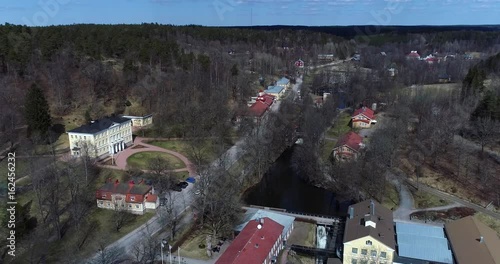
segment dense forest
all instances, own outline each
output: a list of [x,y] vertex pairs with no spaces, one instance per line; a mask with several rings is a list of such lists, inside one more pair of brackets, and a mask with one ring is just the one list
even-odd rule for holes
[[[475,190],[486,199],[500,195],[493,161],[484,155],[485,149],[497,141],[497,122],[500,118],[500,80],[497,76],[500,69],[500,55],[488,57],[500,51],[500,32],[498,27],[379,27],[375,34],[363,34],[364,27],[254,27],[248,28],[157,25],[153,24],[131,25],[80,25],[33,27],[4,24],[0,28],[0,145],[8,147],[19,145],[17,152],[36,156],[40,143],[33,139],[31,129],[44,130],[48,127],[60,138],[66,137],[62,133],[95,119],[110,115],[127,114],[137,115],[154,114],[154,125],[147,136],[190,138],[191,149],[201,146],[202,139],[212,138],[222,150],[233,143],[235,115],[248,107],[248,99],[283,76],[296,76],[295,60],[302,59],[306,64],[301,104],[291,98],[282,101],[279,111],[268,116],[276,128],[268,130],[258,125],[240,126],[240,134],[249,138],[246,147],[249,167],[257,177],[238,182],[225,171],[210,171],[211,175],[221,175],[225,188],[232,190],[231,197],[237,197],[242,186],[257,182],[298,128],[303,135],[305,143],[294,153],[294,165],[312,182],[345,195],[361,194],[350,198],[382,197],[386,183],[383,177],[388,169],[401,168],[420,175],[419,166],[408,165],[408,149],[415,148],[413,142],[420,142],[433,151],[424,160],[426,167],[442,169],[441,163],[457,165],[447,171],[464,185],[477,184]],[[19,189],[34,195],[17,211],[20,226],[19,239],[27,240],[23,248],[27,262],[36,263],[58,250],[63,262],[74,263],[74,256],[89,256],[87,245],[92,238],[109,235],[95,233],[98,227],[97,220],[84,217],[96,209],[94,195],[100,170],[87,158],[75,163],[58,162],[53,148],[31,161],[25,170],[31,177],[29,187]],[[323,133],[337,116],[340,105],[353,108],[377,102],[386,107],[390,122],[376,132],[363,159],[354,164],[329,164],[326,171],[320,157]],[[441,75],[451,76],[451,93],[412,92],[409,87],[421,87],[438,83]],[[453,55],[454,59],[431,65],[423,61],[406,59],[406,55],[415,49],[424,57],[430,54]],[[467,152],[451,143],[457,133],[481,143],[482,150]],[[318,59],[318,54],[333,54],[341,67],[314,71],[308,67],[328,63]],[[220,213],[237,208],[240,204],[220,202],[227,190],[218,189],[222,194],[212,198],[224,206],[218,208]],[[110,234],[116,235],[123,226],[123,215],[113,213]],[[331,92],[334,99],[318,106],[312,96],[322,96],[324,92]],[[201,169],[208,164],[207,159],[190,157]],[[154,171],[166,171],[168,166],[159,161]],[[125,177],[141,175],[140,171],[128,170]],[[464,53],[477,53],[473,59],[463,59]],[[361,55],[361,61],[350,61],[354,54]],[[389,69],[394,69],[395,75],[389,75]],[[155,184],[163,186],[159,179]]]

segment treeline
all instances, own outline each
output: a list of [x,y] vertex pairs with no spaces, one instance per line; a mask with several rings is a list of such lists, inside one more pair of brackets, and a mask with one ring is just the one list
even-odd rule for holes
[[[500,71],[500,54],[490,57],[486,60],[479,63],[470,69],[462,84],[461,97],[462,101],[469,101],[475,98],[480,101],[479,102],[476,109],[471,115],[472,119],[483,118],[488,118],[500,121],[500,77],[498,74]],[[488,78],[490,83],[488,88],[485,83]]]

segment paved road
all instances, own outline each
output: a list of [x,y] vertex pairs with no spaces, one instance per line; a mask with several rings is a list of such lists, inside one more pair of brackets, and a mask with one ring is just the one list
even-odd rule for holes
[[[457,135],[454,136],[454,141],[457,143],[462,144],[476,150],[481,151],[481,145]],[[485,148],[485,153],[486,153],[491,157],[497,161],[499,164],[500,162],[500,153],[497,152],[492,150],[488,149]]]
[[[462,199],[450,194],[441,191],[428,186],[423,184],[419,184],[419,190],[427,192],[445,200],[455,203],[461,204],[462,206],[471,208],[477,211],[488,215],[499,220],[500,220],[500,213],[495,212],[489,210],[484,207],[470,202]],[[413,185],[415,185],[415,184],[412,180],[408,181]]]

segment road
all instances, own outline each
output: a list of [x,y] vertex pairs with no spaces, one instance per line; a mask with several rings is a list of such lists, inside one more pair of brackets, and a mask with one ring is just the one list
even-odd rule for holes
[[351,60],[353,58],[347,58],[346,60],[342,60],[336,61],[330,63],[314,66],[309,66],[308,69],[313,70],[315,69],[327,67],[337,65]]
[[[462,206],[471,208],[477,211],[488,215],[498,220],[500,220],[500,213],[495,212],[487,209],[484,207],[470,202],[462,199],[455,196],[438,190],[423,184],[418,184],[419,190],[427,192],[445,200],[455,203],[461,204]],[[413,181],[409,181],[412,185],[416,185]]]
[[[481,151],[481,146],[478,144],[462,137],[458,135],[455,135],[454,137],[454,141],[459,144],[462,144],[475,150],[480,151]],[[497,163],[500,163],[500,153],[485,148],[484,151],[486,153],[491,157],[496,160]]]
[[[144,231],[149,229],[152,234],[158,233],[163,227],[160,223],[158,213],[145,224],[136,229],[108,246],[108,248],[124,248],[126,252],[130,253],[133,246],[140,242],[144,235]],[[228,169],[245,154],[244,148],[246,139],[244,138],[239,140],[230,148],[216,160],[212,164],[212,166],[217,166],[224,162],[224,168]],[[175,200],[175,210],[180,214],[188,209],[194,199],[193,184],[189,184],[189,186],[181,192],[172,193]],[[302,83],[302,79],[298,78],[291,90],[296,93],[299,90]],[[278,101],[271,106],[271,111],[275,112],[278,111],[280,105],[280,101]],[[97,254],[88,260],[91,261],[97,258],[98,254]],[[191,261],[186,263],[197,263],[196,259]],[[156,210],[164,210],[164,207],[160,207]]]

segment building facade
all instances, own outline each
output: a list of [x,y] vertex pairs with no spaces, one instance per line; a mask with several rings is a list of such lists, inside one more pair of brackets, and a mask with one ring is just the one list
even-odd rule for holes
[[280,99],[285,95],[286,88],[282,86],[269,86],[264,92],[273,96],[277,99],[279,100]]
[[132,126],[135,127],[142,127],[150,125],[153,123],[153,116],[151,113],[150,115],[140,116],[121,116],[124,118],[130,119],[132,122]]
[[376,123],[374,112],[373,110],[367,107],[363,107],[358,109],[357,109],[352,116],[351,121],[352,119],[352,127],[355,128],[370,128],[372,124]]
[[96,191],[96,195],[97,207],[100,208],[112,210],[123,210],[130,213],[143,215],[146,209],[156,209],[159,204],[159,199],[154,193],[152,186],[147,185],[142,182],[137,183],[137,184],[132,181],[128,183],[119,183],[117,179],[115,182],[109,182]]
[[215,263],[218,264],[265,264],[276,263],[278,257],[283,247],[283,240],[281,235],[283,231],[284,227],[268,217],[259,218],[259,221],[249,221],[240,233],[239,233],[226,250]]
[[393,220],[392,211],[382,206],[374,200],[367,200],[356,204],[349,206],[344,235],[343,246],[343,263],[354,264],[370,263],[385,264],[393,263],[393,259],[396,251],[396,244]]
[[335,160],[340,161],[355,160],[359,157],[360,152],[364,147],[361,136],[354,132],[351,131],[344,135],[337,141],[336,145],[332,151],[332,156]]
[[132,121],[129,119],[121,117],[110,117],[97,120],[67,132],[69,139],[71,154],[72,156],[77,157],[84,155],[96,158],[103,158],[109,155],[118,153],[132,144],[133,140],[132,133]]

